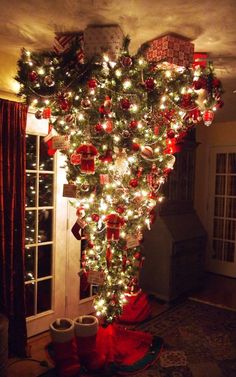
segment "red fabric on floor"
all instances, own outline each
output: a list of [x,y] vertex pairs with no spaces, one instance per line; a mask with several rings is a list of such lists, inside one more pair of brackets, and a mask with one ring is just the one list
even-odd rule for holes
[[100,327],[97,335],[97,348],[100,352],[106,354],[106,363],[113,363],[121,365],[131,365],[143,358],[149,350],[152,342],[152,338],[153,338],[151,334],[138,331],[134,331],[126,329],[116,324],[112,324],[105,328]]
[[126,298],[128,302],[124,305],[122,314],[119,318],[119,322],[120,321],[124,323],[139,323],[147,319],[151,316],[151,310],[147,295],[140,290],[137,294],[131,295],[127,295]]

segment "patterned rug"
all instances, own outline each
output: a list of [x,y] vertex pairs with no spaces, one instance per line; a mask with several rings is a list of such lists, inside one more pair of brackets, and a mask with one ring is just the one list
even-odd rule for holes
[[[145,371],[135,374],[136,377],[236,377],[236,312],[231,311],[197,302],[189,300],[172,308],[150,320],[140,325],[136,326],[136,329],[149,332],[164,339],[165,344],[159,360]],[[52,377],[56,376],[55,371],[50,371],[43,377]],[[105,375],[97,374],[98,377],[104,377]]]

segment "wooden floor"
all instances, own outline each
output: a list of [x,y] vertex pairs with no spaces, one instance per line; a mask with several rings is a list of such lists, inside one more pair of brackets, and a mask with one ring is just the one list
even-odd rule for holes
[[[13,359],[9,360],[9,365],[8,377],[37,377],[49,368],[53,367],[50,359],[45,351],[45,347],[50,341],[50,337],[48,332],[47,332],[29,339],[29,353],[32,359],[24,360]],[[192,299],[209,303],[215,305],[225,307],[236,311],[236,279],[221,276],[212,274],[206,274],[204,288],[190,295]],[[159,301],[153,297],[151,297],[150,302],[152,310],[152,315],[155,316],[168,309],[169,305]],[[48,363],[48,367],[39,364],[43,362]]]

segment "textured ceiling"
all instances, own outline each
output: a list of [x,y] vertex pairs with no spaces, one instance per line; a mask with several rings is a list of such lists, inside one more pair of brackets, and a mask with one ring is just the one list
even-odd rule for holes
[[218,119],[224,119],[229,120],[236,119],[236,106],[234,106],[236,95],[236,69],[236,0],[215,0],[195,1],[171,0],[167,1],[149,0],[36,0],[1,0],[0,25],[0,90],[10,92],[15,91],[16,87],[13,78],[16,72],[16,62],[22,46],[32,50],[51,48],[55,31],[74,31],[83,30],[89,23],[119,23],[124,33],[131,37],[130,49],[133,54],[142,43],[164,33],[171,32],[179,33],[189,38],[194,42],[196,51],[206,51],[214,61],[217,73],[222,80],[226,92],[224,98],[226,105],[223,111],[219,112]]

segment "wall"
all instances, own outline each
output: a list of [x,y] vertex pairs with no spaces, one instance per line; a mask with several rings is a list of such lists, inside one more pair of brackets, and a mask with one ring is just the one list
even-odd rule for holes
[[208,193],[209,187],[208,187],[210,171],[209,173],[209,156],[211,148],[217,146],[231,146],[235,145],[235,151],[236,149],[236,120],[235,122],[213,123],[209,128],[203,125],[199,125],[196,130],[196,139],[199,144],[197,151],[196,161],[195,182],[195,208],[205,228],[207,229],[207,215]]

